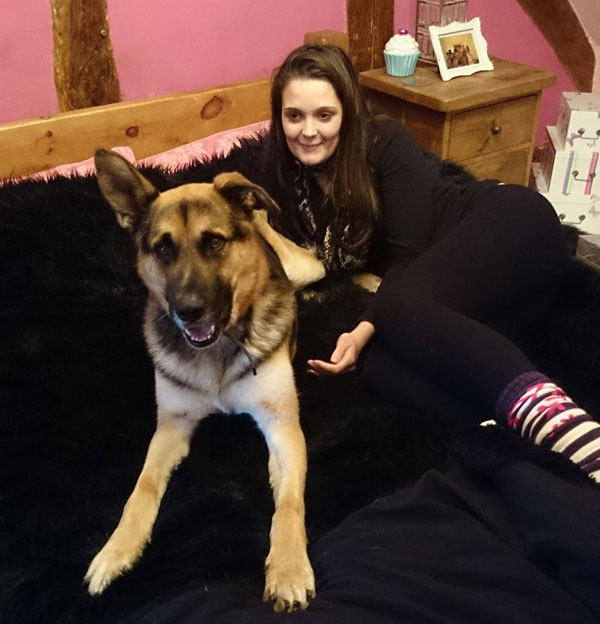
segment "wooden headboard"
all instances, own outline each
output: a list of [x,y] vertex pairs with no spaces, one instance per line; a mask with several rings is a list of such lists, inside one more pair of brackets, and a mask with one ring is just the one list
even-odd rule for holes
[[117,103],[0,125],[0,179],[24,176],[56,166],[89,158],[97,147],[130,146],[138,160],[218,132],[270,118],[269,99],[269,79],[263,79],[228,85],[195,92]]

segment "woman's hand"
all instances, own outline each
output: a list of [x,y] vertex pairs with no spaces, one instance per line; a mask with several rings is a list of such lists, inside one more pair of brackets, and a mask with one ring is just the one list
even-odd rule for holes
[[354,370],[360,354],[363,348],[375,333],[375,328],[369,321],[361,321],[352,331],[341,334],[337,340],[336,347],[331,356],[329,362],[310,359],[307,363],[311,370],[318,374],[322,374],[337,375]]

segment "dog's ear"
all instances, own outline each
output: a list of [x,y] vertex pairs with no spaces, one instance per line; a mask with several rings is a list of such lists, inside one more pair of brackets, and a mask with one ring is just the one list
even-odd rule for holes
[[123,228],[134,231],[141,217],[152,200],[158,196],[159,191],[125,159],[115,152],[104,149],[97,149],[94,156],[98,182],[102,193],[105,198],[111,205],[117,217],[119,223]]
[[227,200],[239,206],[245,211],[248,216],[251,216],[253,210],[265,209],[269,215],[278,215],[280,210],[278,205],[262,187],[251,182],[241,174],[237,172],[228,172],[217,175],[213,180],[214,188]]

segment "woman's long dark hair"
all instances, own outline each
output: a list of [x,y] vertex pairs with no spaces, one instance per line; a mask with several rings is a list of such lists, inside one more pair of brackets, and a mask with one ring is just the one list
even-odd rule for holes
[[287,84],[293,79],[312,79],[325,80],[331,84],[342,106],[342,121],[338,144],[330,162],[330,196],[333,208],[333,233],[338,244],[352,249],[365,244],[369,239],[374,227],[378,212],[376,195],[367,158],[368,146],[367,134],[371,120],[371,116],[359,86],[355,71],[347,55],[339,47],[323,45],[305,45],[294,50],[274,73],[271,88],[271,129],[266,152],[267,165],[266,172],[269,190],[281,207],[283,222],[274,224],[293,239],[302,240],[305,236],[298,221],[297,206],[294,201],[293,185],[294,173],[294,158],[287,145],[282,123],[282,93]]

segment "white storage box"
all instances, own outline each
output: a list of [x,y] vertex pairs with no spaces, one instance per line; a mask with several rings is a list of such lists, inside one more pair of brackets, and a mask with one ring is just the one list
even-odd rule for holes
[[572,149],[582,151],[586,150],[595,151],[600,150],[600,93],[563,92],[559,111],[557,125],[558,149],[568,150]]
[[552,205],[563,223],[577,226],[583,232],[591,234],[600,234],[600,196],[596,195],[576,196],[578,195],[565,195],[561,193],[553,193],[549,192],[542,174],[540,163],[532,163],[532,171],[537,189]]
[[544,184],[549,193],[580,196],[590,196],[600,192],[599,172],[599,151],[561,149],[557,127],[547,126],[548,139],[541,157],[541,174],[544,180]]

